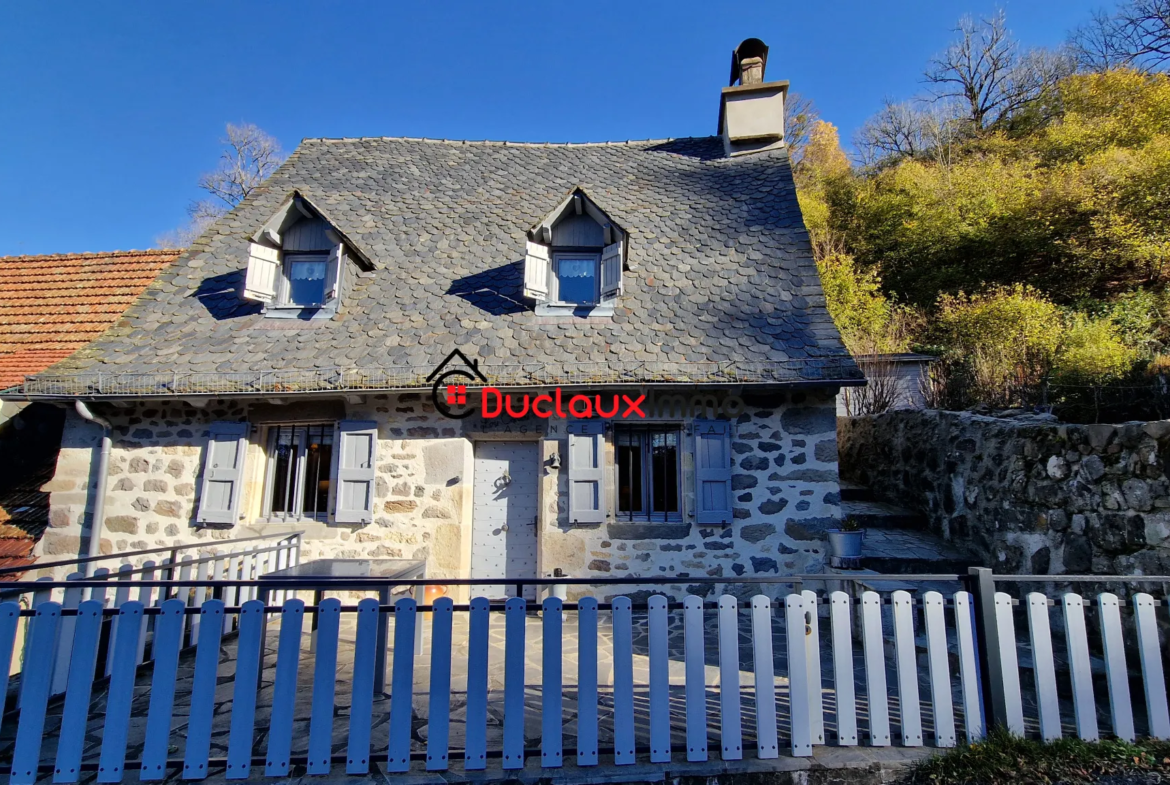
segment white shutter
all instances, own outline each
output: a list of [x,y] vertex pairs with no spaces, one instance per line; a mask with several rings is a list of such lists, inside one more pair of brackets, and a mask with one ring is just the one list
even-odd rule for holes
[[235,525],[237,519],[243,483],[243,472],[249,423],[231,422],[213,422],[210,427],[210,436],[206,451],[197,522],[203,524]]
[[622,273],[624,265],[624,244],[620,241],[604,247],[601,259],[601,299],[610,299],[622,295]]
[[338,523],[372,523],[375,483],[375,466],[377,450],[377,427],[374,421],[342,421],[338,423],[337,454],[334,473],[336,506],[334,520]]
[[250,253],[243,294],[243,298],[266,303],[272,302],[276,296],[276,289],[281,267],[281,251],[253,243],[250,246]]
[[569,524],[595,524],[605,522],[605,508],[603,473],[604,457],[604,423],[599,421],[569,423],[568,432]]
[[730,435],[730,423],[725,421],[696,420],[694,426],[697,523],[702,524],[730,523],[733,517],[732,506]]
[[326,283],[327,289],[325,299],[327,303],[339,297],[341,273],[343,256],[343,246],[339,244],[331,249],[329,254],[326,275]]
[[523,295],[528,298],[538,300],[547,299],[549,291],[549,280],[551,273],[551,260],[549,247],[528,241],[525,262]]

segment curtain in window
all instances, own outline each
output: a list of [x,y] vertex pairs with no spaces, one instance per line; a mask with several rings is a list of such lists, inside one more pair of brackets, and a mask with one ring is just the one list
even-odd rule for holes
[[306,281],[313,281],[324,280],[326,274],[327,262],[295,262],[291,264],[290,278],[295,281],[305,280]]

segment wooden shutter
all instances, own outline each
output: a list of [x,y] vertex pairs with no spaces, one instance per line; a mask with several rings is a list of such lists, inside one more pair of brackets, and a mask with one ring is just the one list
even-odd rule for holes
[[571,422],[568,427],[569,520],[571,524],[597,524],[605,521],[605,508],[603,473],[604,457],[604,422]]
[[724,421],[701,420],[695,419],[694,426],[697,523],[702,524],[730,523],[732,519],[732,505],[730,435],[731,423]]
[[234,422],[213,422],[210,427],[210,436],[206,451],[201,492],[197,517],[197,523],[233,526],[237,521],[243,484],[243,471],[249,427],[248,423]]
[[624,252],[623,243],[620,241],[604,247],[601,259],[601,299],[611,299],[621,295],[622,291],[622,273],[624,265]]
[[525,297],[537,300],[546,300],[549,292],[549,281],[551,274],[551,259],[549,247],[529,241],[527,245],[524,273],[524,286],[523,293]]
[[266,303],[272,302],[276,296],[276,287],[279,280],[282,256],[279,250],[253,243],[250,246],[250,253],[243,294],[244,298]]
[[343,258],[343,246],[339,244],[331,249],[329,254],[326,275],[326,291],[325,302],[329,302],[339,297],[341,272]]
[[341,421],[338,425],[337,452],[334,496],[336,504],[334,519],[336,523],[370,523],[373,518],[376,455],[377,451],[377,427],[374,421]]

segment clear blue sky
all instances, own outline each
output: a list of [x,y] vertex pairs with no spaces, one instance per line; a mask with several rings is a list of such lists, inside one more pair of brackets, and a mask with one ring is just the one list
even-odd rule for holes
[[[479,139],[587,141],[714,134],[719,88],[726,85],[731,49],[744,37],[758,36],[771,46],[768,79],[789,79],[793,89],[812,98],[845,139],[888,97],[902,98],[918,92],[924,63],[947,44],[955,21],[964,13],[989,14],[996,0],[761,2],[670,2],[466,3],[326,2],[51,2],[24,1],[0,4],[0,255],[147,248],[158,234],[183,223],[200,173],[214,167],[225,122],[252,122],[275,135],[290,152],[303,137],[414,136]],[[1005,0],[1012,31],[1027,45],[1054,45],[1104,0]]]

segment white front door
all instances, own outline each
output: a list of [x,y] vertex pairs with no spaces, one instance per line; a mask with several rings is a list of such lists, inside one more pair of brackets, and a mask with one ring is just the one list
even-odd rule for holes
[[[537,578],[538,448],[537,442],[512,442],[478,441],[475,446],[473,525],[471,571],[472,578]],[[495,598],[515,595],[515,586],[503,585],[472,588],[471,595]],[[524,592],[531,600],[536,598],[535,589],[531,587]]]

